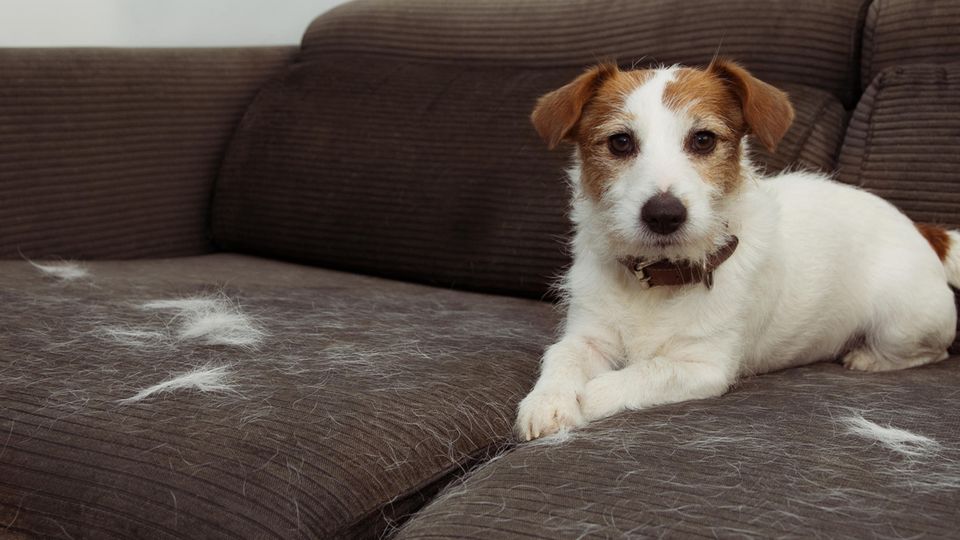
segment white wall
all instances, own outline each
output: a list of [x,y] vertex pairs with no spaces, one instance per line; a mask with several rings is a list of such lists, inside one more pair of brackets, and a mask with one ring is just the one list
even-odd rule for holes
[[304,30],[314,17],[345,0],[0,0],[0,47],[23,46],[36,47],[87,46],[138,46],[153,47],[176,46],[212,46],[294,44],[299,42]]

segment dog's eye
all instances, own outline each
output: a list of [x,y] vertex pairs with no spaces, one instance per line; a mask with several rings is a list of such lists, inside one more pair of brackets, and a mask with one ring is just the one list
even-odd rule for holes
[[626,156],[632,154],[635,149],[635,144],[631,135],[624,133],[618,133],[608,138],[608,146],[612,154],[619,156]]
[[698,131],[693,134],[689,142],[690,151],[700,154],[707,154],[713,151],[716,145],[716,135],[712,132],[704,130],[705,131]]

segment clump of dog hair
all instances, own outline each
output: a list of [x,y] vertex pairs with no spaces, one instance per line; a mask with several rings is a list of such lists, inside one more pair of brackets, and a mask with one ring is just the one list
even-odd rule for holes
[[927,456],[937,453],[941,446],[938,442],[928,437],[902,429],[881,425],[866,419],[860,414],[852,414],[840,419],[841,424],[845,426],[848,432],[878,443],[891,451],[910,457]]
[[154,301],[145,303],[141,307],[148,310],[175,311],[174,320],[177,326],[176,338],[183,341],[192,340],[209,345],[221,345],[241,347],[254,347],[260,344],[266,335],[263,329],[249,316],[242,312],[238,304],[221,294],[213,297],[198,296],[171,300]]
[[89,271],[79,263],[71,261],[50,262],[43,264],[31,261],[26,261],[46,276],[63,281],[71,281],[87,277],[89,276]]
[[234,387],[230,382],[231,373],[227,365],[212,367],[207,364],[187,372],[176,375],[169,379],[146,388],[131,397],[120,400],[121,404],[128,404],[140,401],[155,394],[167,393],[178,390],[193,390],[201,392],[224,392],[233,391]]

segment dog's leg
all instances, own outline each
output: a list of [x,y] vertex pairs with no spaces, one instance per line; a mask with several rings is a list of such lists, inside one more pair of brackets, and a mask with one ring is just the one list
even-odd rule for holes
[[887,301],[889,307],[885,313],[878,314],[876,326],[868,331],[863,345],[846,354],[842,361],[848,369],[862,371],[887,371],[904,369],[944,360],[949,356],[946,350],[956,335],[956,313],[952,292],[941,284],[920,284],[909,289],[909,293]]
[[611,369],[610,358],[613,350],[606,332],[598,331],[604,338],[592,337],[579,333],[565,336],[562,340],[548,348],[542,360],[541,375],[533,389],[519,404],[515,429],[521,440],[528,440],[552,434],[564,428],[575,427],[584,423],[580,410],[580,397],[587,381],[598,374]]
[[869,337],[864,345],[847,353],[842,360],[844,366],[851,370],[864,371],[888,371],[904,369],[944,360],[950,355],[945,351],[950,340],[943,331],[937,332],[928,332],[920,337],[904,335],[903,332],[888,330]]
[[906,357],[893,357],[887,354],[877,352],[872,347],[866,346],[848,352],[842,359],[843,365],[849,369],[859,371],[888,371],[905,369],[943,360],[949,356],[946,351],[920,353]]
[[625,409],[640,409],[657,405],[718,396],[726,392],[736,379],[737,371],[736,361],[713,344],[699,344],[685,347],[649,360],[639,360],[620,370],[603,373],[587,383],[581,401],[581,411],[585,422],[609,416]]

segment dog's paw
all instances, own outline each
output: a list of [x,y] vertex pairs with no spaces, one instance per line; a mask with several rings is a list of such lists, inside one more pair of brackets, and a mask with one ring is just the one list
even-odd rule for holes
[[584,423],[581,413],[576,390],[572,388],[552,390],[534,390],[522,400],[518,408],[518,414],[515,428],[519,438],[526,441],[554,434],[562,429],[578,427]]
[[613,415],[627,408],[623,395],[622,382],[619,373],[615,371],[602,374],[587,382],[580,401],[582,415],[587,422]]
[[847,369],[859,371],[876,371],[877,358],[872,353],[865,349],[856,349],[849,352],[843,357],[842,362]]

